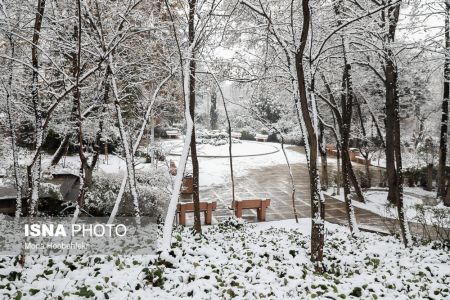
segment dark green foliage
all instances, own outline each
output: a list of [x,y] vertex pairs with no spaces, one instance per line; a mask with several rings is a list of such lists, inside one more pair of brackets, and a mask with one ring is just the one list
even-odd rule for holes
[[361,287],[355,287],[351,293],[349,294],[352,296],[357,297],[361,297],[362,295],[362,291]]

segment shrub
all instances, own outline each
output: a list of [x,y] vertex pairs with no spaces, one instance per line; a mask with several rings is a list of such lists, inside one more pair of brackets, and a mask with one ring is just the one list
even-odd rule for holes
[[[167,203],[169,196],[169,191],[166,189],[169,184],[169,179],[164,170],[160,169],[146,174],[136,173],[137,189],[139,198],[141,214],[144,216],[156,216],[160,214],[162,210],[162,203]],[[110,214],[114,206],[117,195],[120,189],[122,179],[122,175],[114,174],[98,173],[94,175],[92,187],[86,193],[86,208],[90,214],[97,216],[106,216]],[[119,215],[130,216],[134,215],[133,210],[134,207],[132,197],[128,187],[126,188],[119,210]]]
[[422,237],[429,241],[434,240],[438,240],[450,246],[450,208],[441,206],[430,206],[418,204],[413,207],[416,211],[416,215],[414,219],[419,225],[422,232]]
[[[222,131],[212,131],[204,130],[200,132],[199,132],[198,136],[196,140],[197,144],[208,144],[212,145],[217,146],[228,144],[229,140],[229,137],[228,132]],[[240,143],[240,140],[232,139],[233,144],[234,143]]]
[[254,141],[255,139],[255,135],[251,133],[248,131],[245,130],[241,132],[241,140],[247,140]]

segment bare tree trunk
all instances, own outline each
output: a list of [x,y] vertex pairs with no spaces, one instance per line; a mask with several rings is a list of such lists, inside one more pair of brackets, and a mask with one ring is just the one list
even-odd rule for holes
[[28,214],[34,216],[36,212],[36,207],[38,202],[41,172],[41,155],[40,153],[43,141],[42,110],[39,94],[38,70],[39,70],[38,50],[38,46],[42,24],[45,7],[45,0],[38,0],[35,18],[34,29],[32,41],[32,67],[33,65],[32,75],[31,94],[32,102],[35,118],[35,152],[36,152],[31,162],[27,167],[28,191],[29,191],[27,207],[28,205]]
[[342,84],[342,88],[341,105],[343,114],[342,117],[343,124],[341,134],[341,143],[343,152],[342,163],[343,178],[344,194],[344,198],[346,206],[347,220],[348,218],[350,232],[354,237],[358,232],[358,227],[352,203],[350,196],[351,192],[350,187],[350,179],[349,181],[351,164],[350,158],[348,152],[352,118],[353,96],[354,98],[351,76],[351,66],[347,61],[346,52],[346,47],[344,37],[342,37],[342,42],[344,51],[344,68]]
[[[145,129],[151,116],[151,112],[152,108],[161,89],[166,82],[172,77],[172,73],[171,73],[158,85],[153,94],[152,99],[148,106],[138,135],[134,143],[132,151],[133,157],[139,147],[145,131]],[[120,189],[116,198],[115,203],[108,220],[108,224],[112,223],[117,213],[127,184],[128,178],[128,173],[123,176],[123,177]],[[106,106],[108,94],[109,86],[105,92],[104,99],[104,103]],[[181,178],[180,180],[180,186],[177,191],[177,195],[179,194],[179,190],[181,186]],[[105,141],[105,151],[107,154],[107,145]],[[182,167],[184,168],[185,163]],[[92,165],[92,169],[94,168]]]
[[357,178],[352,165],[350,159],[348,152],[348,151],[343,154],[346,155],[347,155],[349,159],[348,160],[348,170],[350,179],[355,190],[356,198],[359,202],[365,202],[365,200],[364,196],[362,192],[361,186]]
[[[189,99],[190,95],[189,90],[189,60],[192,59],[193,45],[191,45],[188,50],[188,54],[183,73],[183,84],[186,125],[187,126],[185,139],[182,152],[179,160],[177,174],[174,181],[174,185],[169,204],[164,224],[161,246],[162,250],[168,250],[171,245],[171,238],[173,222],[175,217],[176,207],[179,197],[181,186],[186,164],[188,158],[193,125],[193,121],[190,114],[189,107],[190,100]],[[180,61],[184,61],[181,56],[181,49],[179,49],[180,53]],[[175,28],[173,25],[174,33],[175,33]],[[166,3],[166,7],[168,7],[167,2]],[[173,18],[171,23],[173,24]],[[124,184],[123,180],[122,184]]]
[[119,101],[119,96],[116,81],[115,74],[112,68],[112,56],[110,53],[109,62],[109,68],[111,68],[111,82],[113,90],[114,98],[114,104],[116,111],[117,116],[120,135],[122,143],[122,147],[124,148],[126,165],[128,179],[134,207],[134,214],[137,219],[138,223],[140,219],[140,211],[139,200],[136,185],[134,165],[133,156],[130,151],[130,145],[129,145],[124,123],[123,122],[122,113]]
[[426,188],[428,191],[432,191],[433,187],[433,164],[428,164],[427,167]]
[[448,129],[450,88],[450,1],[446,0],[445,3],[445,50],[444,79],[444,91],[442,105],[442,109],[441,126],[440,135],[439,158],[438,174],[437,193],[437,198],[445,199],[448,192],[448,189],[446,192],[446,166],[448,147]]
[[371,163],[369,158],[368,155],[364,157],[365,159],[365,169],[366,173],[367,187],[370,188],[371,188],[372,184],[372,177],[370,171],[370,167]]
[[[235,197],[235,189],[234,172],[233,165],[232,144],[232,139],[231,132],[232,134],[231,122],[229,116],[228,110],[225,99],[225,96],[219,82],[214,74],[215,73],[210,72],[218,88],[221,95],[224,109],[228,127],[227,129],[228,133],[228,138],[229,146],[228,148],[229,152],[230,174],[232,189],[232,206],[230,207],[234,207]],[[216,103],[217,99],[215,99],[214,102],[214,110],[216,110]],[[211,107],[211,113],[213,112]],[[209,66],[207,66],[208,68],[209,70]]]
[[200,205],[199,192],[199,169],[196,146],[195,123],[195,116],[196,90],[195,92],[196,84],[196,77],[195,44],[194,46],[195,38],[195,26],[196,0],[189,0],[189,10],[188,31],[189,45],[195,47],[192,52],[193,56],[189,61],[189,95],[190,93],[189,102],[189,109],[192,121],[193,121],[192,133],[190,142],[191,158],[193,170],[193,191],[194,213],[194,229],[196,233],[201,233]]
[[327,155],[326,144],[325,135],[324,137],[325,132],[324,127],[322,122],[319,122],[319,150],[321,158],[321,183],[322,187],[324,190],[328,189],[329,183],[328,169],[327,162]]
[[[73,95],[74,119],[76,119],[77,131],[78,137],[80,165],[80,187],[79,194],[77,200],[77,212],[79,212],[84,206],[84,197],[86,188],[85,177],[85,173],[84,171],[87,166],[87,161],[84,155],[83,130],[82,129],[81,101],[81,95],[79,85],[81,58],[81,0],[77,0],[77,24],[74,28],[74,37],[76,41],[77,45],[77,51],[73,53],[72,57],[73,61],[73,74],[75,78],[76,87],[73,91]],[[78,216],[77,213],[73,216],[75,220]]]
[[361,108],[361,103],[360,105],[359,99],[356,99],[356,105],[361,128],[363,137],[364,137],[363,144],[359,146],[360,152],[363,157],[364,157],[365,163],[365,167],[367,184],[367,188],[370,188],[372,183],[371,182],[370,163],[369,154],[369,150],[363,148],[365,147],[363,146],[368,147],[368,138],[366,132],[364,121]]
[[66,132],[58,148],[55,152],[52,158],[51,163],[52,166],[57,165],[67,151],[69,146],[70,134]]
[[409,230],[409,226],[405,217],[403,198],[403,182],[401,153],[400,126],[398,90],[397,92],[398,72],[394,58],[394,54],[390,46],[394,42],[395,34],[400,12],[400,3],[387,9],[388,11],[387,17],[383,14],[384,21],[387,22],[389,30],[386,37],[385,54],[386,97],[386,161],[388,177],[389,191],[389,200],[394,202],[397,206],[398,215],[399,219],[402,237],[405,246],[411,245],[411,238]]
[[[18,155],[19,155],[17,147],[16,130],[16,125],[14,119],[13,113],[13,109],[11,103],[11,98],[13,98],[12,86],[14,67],[14,61],[10,59],[9,63],[8,68],[9,77],[8,75],[8,82],[6,90],[6,104],[7,114],[9,129],[11,133],[11,147],[13,158],[13,163],[15,183],[16,191],[16,206],[15,217],[18,218],[22,215],[22,181],[18,159]],[[11,57],[14,58],[15,54],[15,44],[12,35],[8,35],[9,43],[11,50]]]
[[450,180],[448,180],[447,183],[446,198],[444,200],[444,205],[446,206],[450,206]]
[[[295,61],[298,89],[300,100],[300,107],[302,116],[302,120],[304,131],[306,153],[308,161],[311,195],[311,217],[312,221],[311,236],[311,260],[317,263],[322,262],[323,258],[324,236],[324,222],[323,218],[324,210],[324,201],[323,194],[320,187],[320,181],[317,166],[317,161],[318,145],[317,136],[308,107],[303,59],[305,48],[307,42],[309,29],[311,18],[309,6],[309,0],[302,0],[302,6],[303,22],[299,48],[295,54]],[[316,271],[322,271],[320,264],[316,264]]]
[[[344,61],[343,89],[343,93],[341,97],[341,107],[342,115],[338,119],[338,124],[340,125],[341,137],[341,149],[343,157],[342,162],[346,163],[346,167],[342,169],[343,173],[343,179],[345,185],[345,176],[349,177],[354,187],[358,202],[365,202],[363,194],[359,183],[354,172],[349,155],[349,142],[351,130],[354,97],[353,84],[351,78],[351,66],[348,60],[347,54],[348,50],[348,43],[345,34],[345,28],[341,35],[341,39]],[[345,10],[344,1],[340,0],[334,3],[334,8],[336,15],[338,18],[337,25],[342,26],[342,12]],[[327,89],[331,92],[330,88],[327,84]],[[344,174],[345,171],[348,174]]]
[[215,89],[213,89],[211,96],[210,118],[210,126],[211,130],[216,130],[217,128],[218,115],[217,108],[217,95],[215,91]]
[[336,148],[336,152],[337,168],[336,179],[337,195],[340,195],[341,181],[341,161],[340,163],[341,157],[341,153],[339,143],[337,143]]

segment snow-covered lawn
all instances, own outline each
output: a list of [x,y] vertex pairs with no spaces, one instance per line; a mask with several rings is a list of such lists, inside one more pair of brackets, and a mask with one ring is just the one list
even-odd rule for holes
[[425,299],[445,299],[449,297],[450,275],[450,259],[447,251],[428,245],[415,246],[406,250],[399,241],[392,237],[383,237],[363,232],[357,240],[349,237],[347,228],[326,223],[325,271],[324,275],[315,274],[313,265],[309,260],[309,243],[310,219],[302,219],[298,225],[292,220],[262,223],[255,225],[243,224],[234,220],[214,226],[205,227],[205,239],[194,239],[189,228],[178,228],[174,233],[175,244],[173,250],[160,256],[139,256],[119,257],[115,256],[91,257],[28,257],[24,269],[18,266],[16,258],[0,257],[0,284],[3,297],[9,299],[21,295],[23,299],[77,299],[85,297],[96,297],[100,299],[176,299],[183,297],[192,297],[196,299],[219,299],[226,298],[249,299],[259,298],[282,299],[349,299],[353,298],[370,299]]
[[[392,205],[390,205],[387,199],[388,192],[379,190],[370,190],[365,193],[365,197],[366,203],[362,203],[358,201],[352,201],[352,204],[356,207],[370,211],[383,217],[397,218],[397,209]],[[411,220],[416,217],[416,212],[415,205],[422,204],[424,202],[420,199],[411,195],[405,194],[404,197],[404,205],[407,219]],[[344,192],[342,187],[341,189],[340,195],[333,195],[333,189],[329,189],[326,193],[334,198],[344,202]]]
[[[240,141],[240,143],[232,143],[232,151],[233,157],[266,155],[274,153],[280,151],[280,144],[276,143],[261,142],[247,141]],[[200,156],[223,157],[229,157],[229,148],[228,144],[223,145],[197,144],[197,154]],[[164,145],[170,146],[170,154],[176,155],[180,155],[182,150],[183,145],[182,141],[176,142],[169,140],[164,141]]]

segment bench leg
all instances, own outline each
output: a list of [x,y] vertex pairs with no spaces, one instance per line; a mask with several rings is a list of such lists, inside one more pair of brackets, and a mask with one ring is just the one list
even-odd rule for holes
[[258,221],[265,221],[266,215],[266,206],[263,205],[262,207],[258,209]]
[[235,216],[238,218],[242,218],[242,207],[241,207],[239,202],[235,202]]
[[212,223],[212,205],[210,204],[207,205],[207,210],[205,212],[205,224],[207,225],[211,225]]
[[179,215],[179,221],[180,225],[181,225],[185,226],[186,224],[186,211],[184,205],[181,205]]

